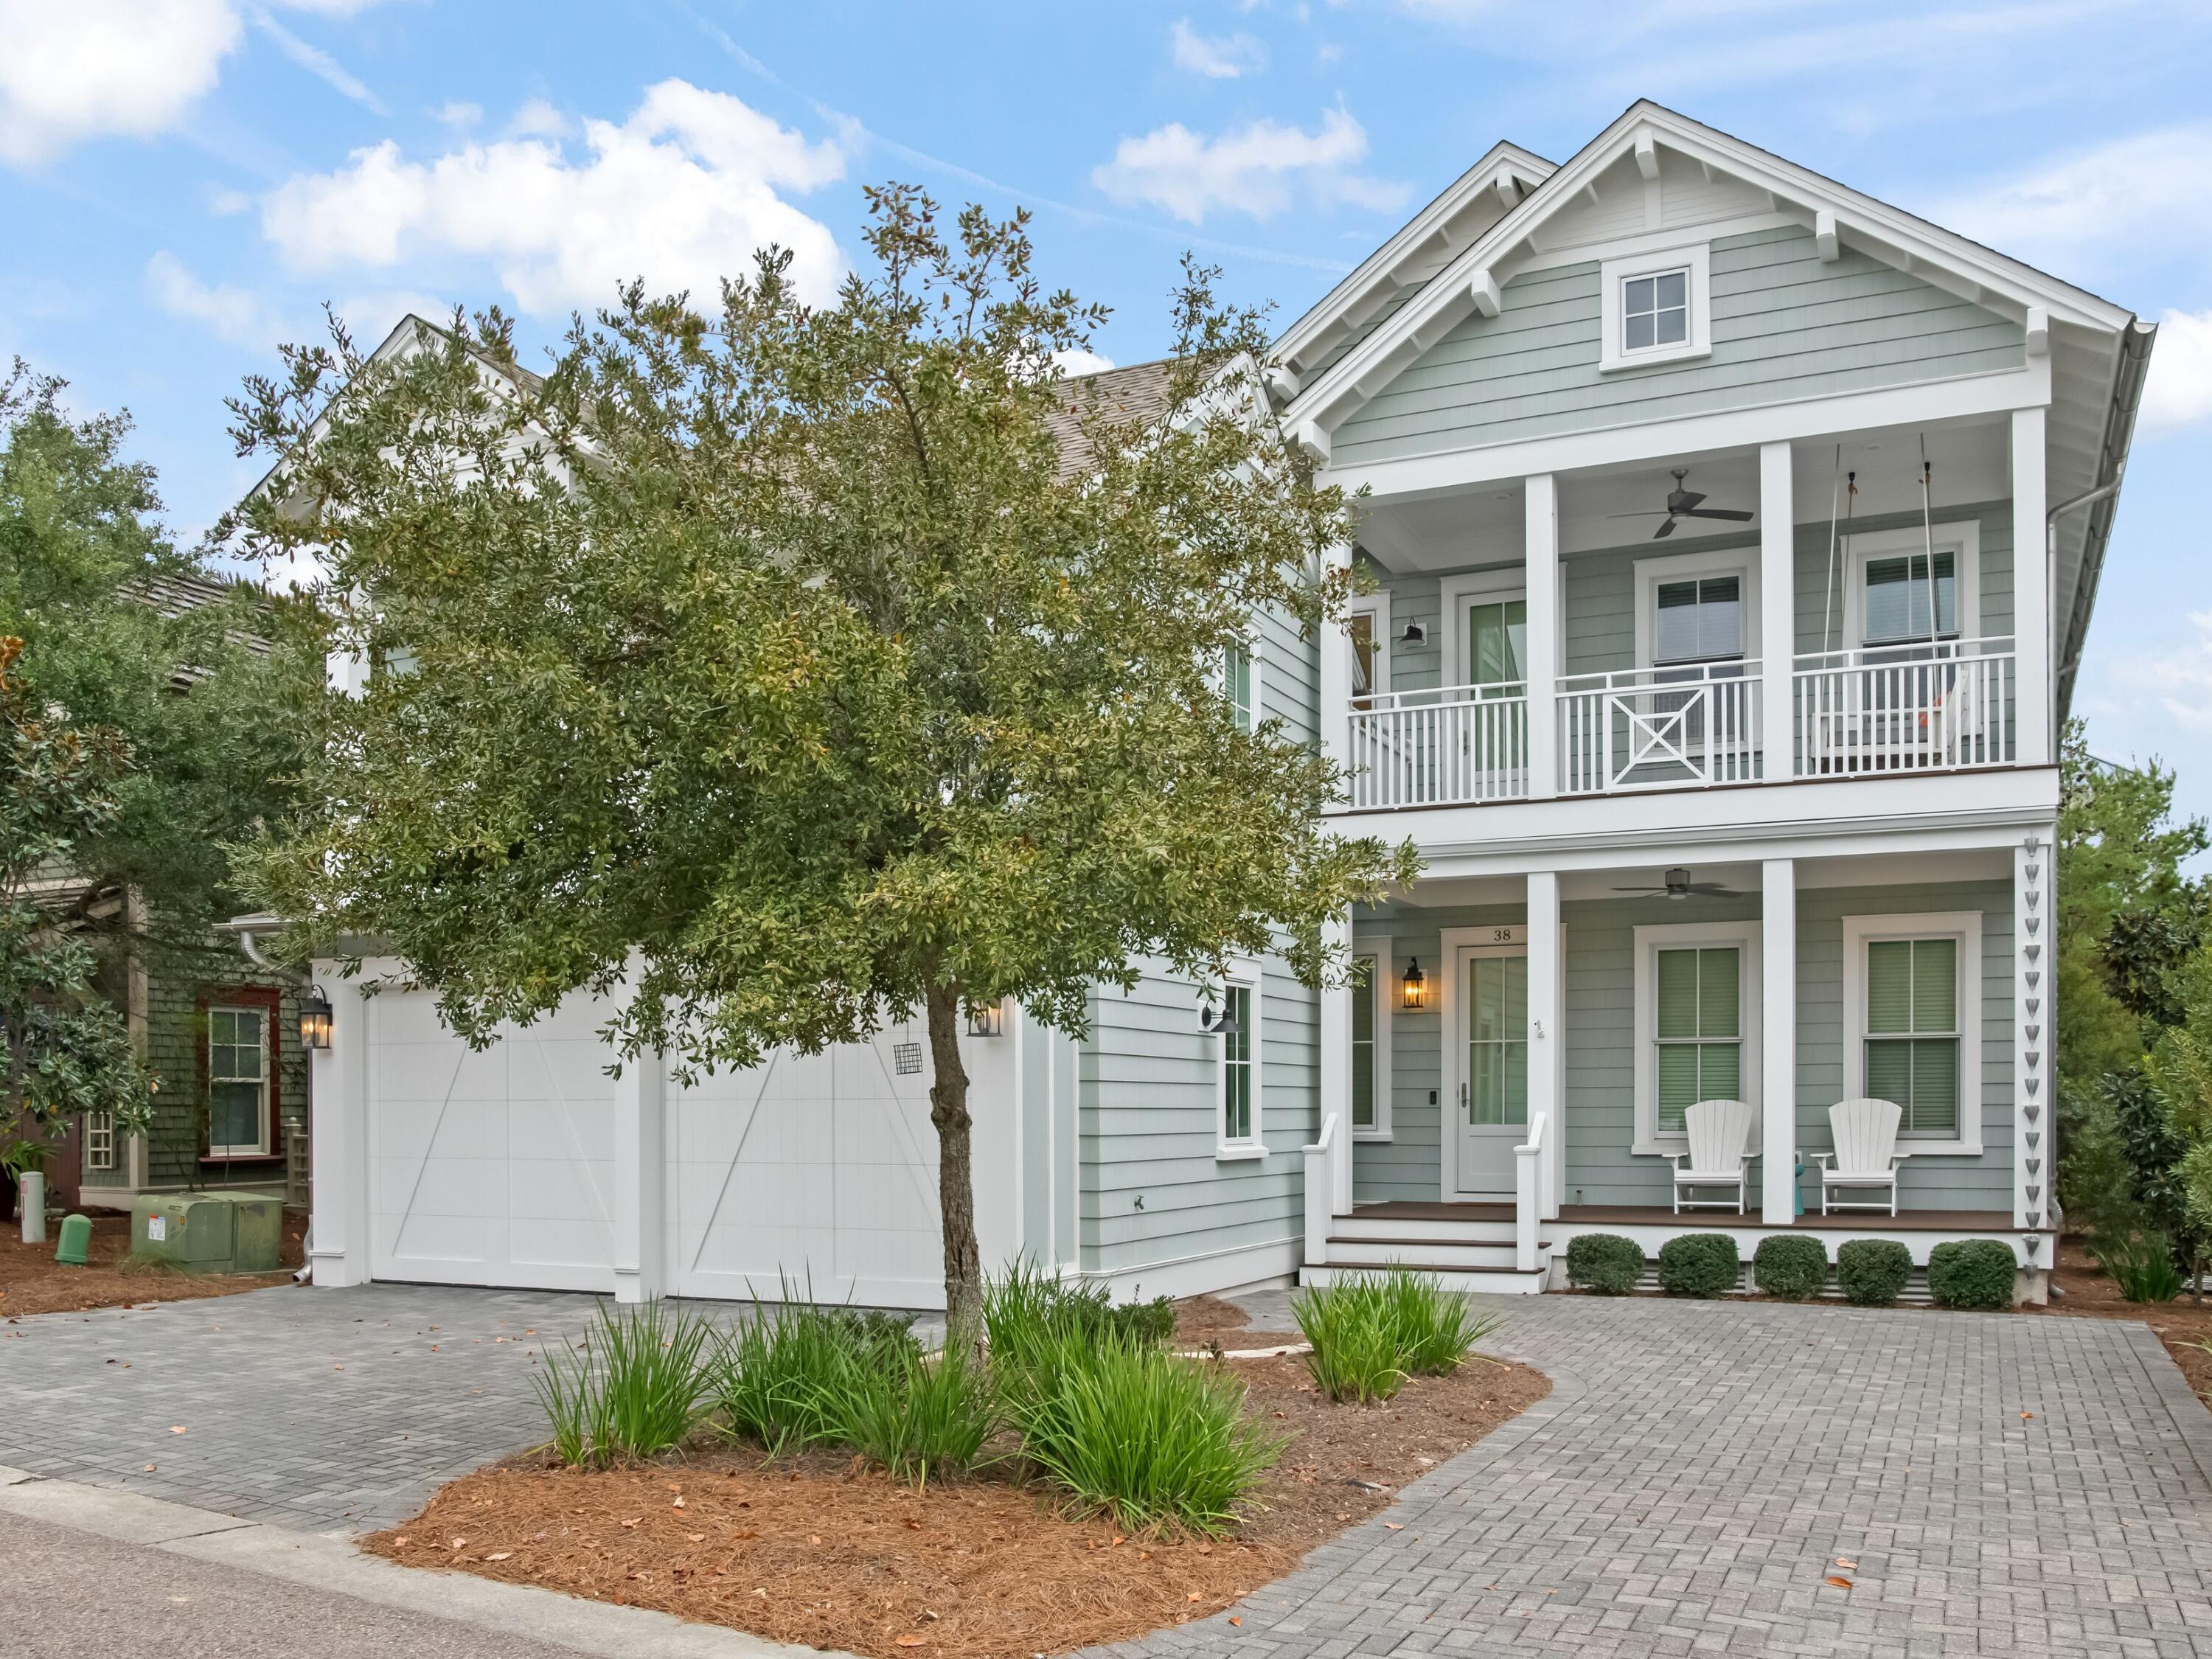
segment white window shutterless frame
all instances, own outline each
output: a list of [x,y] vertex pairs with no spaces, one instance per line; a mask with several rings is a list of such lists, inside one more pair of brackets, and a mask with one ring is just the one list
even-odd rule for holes
[[[1844,550],[1844,592],[1840,615],[1831,626],[1841,648],[1927,642],[1930,640],[1979,638],[1979,521],[1969,520],[1936,523],[1932,528],[1854,533]],[[1931,542],[1938,572],[1931,583],[1927,577]],[[1945,591],[1943,568],[1948,562],[1948,592]]]
[[270,1150],[269,1013],[259,1007],[211,1006],[208,1012],[208,1152],[214,1157],[264,1156]]
[[[1687,1139],[1680,1123],[1662,1127],[1662,1067],[1671,1063],[1679,1076],[1683,1056],[1664,1051],[1704,1047],[1707,1042],[1736,1044],[1733,1097],[1758,1109],[1761,1103],[1761,924],[1755,921],[1649,925],[1634,927],[1634,1154],[1663,1157],[1684,1151]],[[1723,1030],[1727,1021],[1711,1018],[1711,1009],[1700,1010],[1689,1026],[1662,1018],[1662,956],[1714,950],[1734,951],[1736,1003],[1734,1036]],[[1760,1127],[1754,1115],[1751,1150],[1759,1150]],[[1726,1066],[1715,1066],[1716,1079],[1726,1079]],[[1726,965],[1717,959],[1711,965],[1717,973]],[[1706,963],[1696,962],[1701,981]]]
[[[1897,1151],[1905,1155],[1979,1155],[1982,1152],[1982,914],[1958,912],[1844,917],[1844,1097],[1886,1097],[1874,1085],[1876,1075],[1887,1080],[1910,1074],[1920,1055],[1908,1054],[1901,1069],[1893,1045],[1925,1042],[1934,1052],[1955,1041],[1954,1130],[1900,1124]],[[1911,1006],[1912,973],[1929,965],[1909,958],[1902,988],[1908,1000],[1901,1009],[1894,1001],[1899,985],[1893,961],[1881,988],[1871,983],[1870,946],[1880,943],[1954,940],[1954,982],[1949,1008],[1923,986],[1917,1009]],[[1937,1030],[1934,1022],[1947,1013],[1955,1024],[1948,1032]]]
[[1235,1029],[1207,1038],[1215,1049],[1217,1127],[1217,1161],[1230,1161],[1264,1158],[1262,1068],[1262,975],[1256,964],[1235,969],[1222,986],[1224,1012],[1232,1017]]
[[1389,1140],[1391,1137],[1392,1042],[1391,1015],[1395,982],[1395,941],[1387,936],[1362,935],[1354,942],[1353,957],[1367,972],[1366,982],[1352,986],[1351,1128],[1356,1139]]
[[1604,374],[1711,355],[1710,245],[1703,242],[1602,261],[1601,266],[1602,333],[1599,368]]

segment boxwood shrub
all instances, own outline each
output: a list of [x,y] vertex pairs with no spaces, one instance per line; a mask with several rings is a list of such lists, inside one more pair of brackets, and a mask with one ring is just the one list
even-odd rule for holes
[[1679,1236],[1662,1245],[1657,1259],[1657,1274],[1662,1288],[1673,1294],[1702,1297],[1717,1297],[1736,1289],[1741,1279],[1741,1256],[1733,1236],[1716,1231]]
[[1897,1241],[1863,1239],[1847,1242],[1839,1247],[1835,1261],[1839,1285],[1848,1300],[1860,1305],[1892,1305],[1909,1279],[1912,1265],[1909,1248]]
[[1780,1235],[1762,1239],[1753,1255],[1753,1273],[1757,1289],[1769,1295],[1789,1299],[1801,1299],[1818,1295],[1826,1285],[1829,1265],[1825,1246],[1819,1239],[1802,1236]]
[[1643,1247],[1624,1236],[1595,1233],[1578,1236],[1569,1243],[1565,1258],[1571,1285],[1603,1294],[1626,1294],[1633,1289],[1646,1266]]
[[1947,1242],[1932,1249],[1928,1267],[1930,1297],[1940,1305],[1957,1309],[1988,1310],[2013,1306],[2016,1262],[2009,1247],[1996,1239]]

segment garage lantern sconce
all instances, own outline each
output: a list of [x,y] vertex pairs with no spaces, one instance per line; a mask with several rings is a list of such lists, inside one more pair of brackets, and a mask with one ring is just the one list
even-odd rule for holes
[[1426,1008],[1428,994],[1425,976],[1416,958],[1410,959],[1402,980],[1402,1000],[1404,1007],[1413,1012]]
[[325,1050],[331,1046],[334,1010],[319,986],[313,987],[299,1004],[300,1036],[303,1045],[309,1049]]
[[1003,1008],[1000,1004],[970,1006],[968,1013],[968,1032],[972,1037],[995,1037],[1003,1035],[1004,1026]]
[[1217,1013],[1209,994],[1200,1012],[1200,1023],[1201,1030],[1213,1036],[1226,1036],[1237,1034],[1241,1029],[1232,1012],[1225,1006]]

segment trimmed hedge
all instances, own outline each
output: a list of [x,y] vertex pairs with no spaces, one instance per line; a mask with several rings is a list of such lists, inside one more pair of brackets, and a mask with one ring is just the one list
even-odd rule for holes
[[1963,1310],[1994,1310],[2013,1306],[2017,1262],[2009,1247],[1994,1239],[1948,1242],[1936,1247],[1929,1255],[1929,1283],[1931,1297],[1938,1305]]
[[1905,1244],[1891,1240],[1861,1239],[1844,1243],[1837,1251],[1836,1264],[1838,1284],[1847,1299],[1858,1305],[1892,1305],[1909,1279],[1912,1266],[1910,1250]]
[[1741,1280],[1741,1256],[1734,1237],[1723,1232],[1705,1232],[1677,1237],[1662,1245],[1657,1259],[1657,1274],[1661,1286],[1669,1293],[1698,1297],[1715,1297],[1736,1289]]
[[1760,1291],[1782,1298],[1802,1299],[1817,1295],[1826,1287],[1830,1267],[1824,1244],[1810,1237],[1783,1235],[1764,1238],[1754,1251],[1753,1271],[1754,1282]]
[[1570,1284],[1576,1287],[1608,1295],[1626,1294],[1632,1291],[1645,1268],[1645,1257],[1641,1245],[1623,1236],[1595,1233],[1578,1236],[1569,1242],[1565,1257]]

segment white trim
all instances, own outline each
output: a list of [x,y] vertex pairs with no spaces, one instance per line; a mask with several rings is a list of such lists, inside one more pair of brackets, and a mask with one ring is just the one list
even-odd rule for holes
[[1960,1133],[1955,1139],[1942,1140],[1899,1131],[1896,1152],[1905,1156],[1978,1156],[1983,1152],[1982,1000],[1982,912],[1962,911],[1845,916],[1842,919],[1844,1008],[1843,1099],[1864,1096],[1865,946],[1873,940],[1951,937],[1958,940],[1959,1103]]
[[1085,1270],[1076,1276],[1085,1282],[1106,1284],[1115,1301],[1135,1300],[1164,1294],[1173,1297],[1231,1291],[1285,1283],[1296,1271],[1303,1255],[1299,1241],[1292,1239],[1201,1253],[1130,1267]]
[[1765,1141],[1759,1117],[1763,1095],[1763,993],[1762,923],[1755,920],[1649,925],[1634,927],[1634,1109],[1632,1154],[1662,1158],[1683,1152],[1687,1144],[1685,1132],[1661,1130],[1657,1125],[1656,953],[1662,948],[1734,945],[1739,949],[1739,1021],[1742,1046],[1740,1061],[1740,1097],[1755,1110],[1750,1150],[1755,1156]]
[[[1599,372],[1602,374],[1656,364],[1705,356],[1711,354],[1711,313],[1710,240],[1704,240],[1601,261],[1602,324]],[[1624,341],[1624,285],[1635,277],[1682,270],[1686,276],[1686,338],[1680,342],[1631,350]]]
[[1956,566],[1958,624],[1954,637],[1966,640],[1979,639],[1980,521],[1978,517],[1936,521],[1928,530],[1917,526],[1886,531],[1852,533],[1840,538],[1844,597],[1840,622],[1840,648],[1856,648],[1864,644],[1865,570],[1869,560],[1925,552],[1931,544],[1936,552],[1953,551]]
[[[1347,605],[1347,617],[1366,616],[1370,618],[1374,647],[1370,696],[1388,695],[1394,689],[1391,669],[1392,633],[1391,592],[1387,586],[1378,586],[1373,592],[1359,595]],[[1345,698],[1346,708],[1356,693],[1351,688],[1351,674],[1353,659],[1349,629],[1346,628],[1341,643],[1346,654]],[[1323,720],[1340,718],[1340,711],[1328,709],[1324,704]]]
[[[1233,1139],[1226,1134],[1226,1057],[1218,1036],[1209,1038],[1215,1047],[1212,1061],[1215,1082],[1216,1161],[1229,1162],[1262,1158],[1268,1155],[1264,1133],[1264,974],[1261,963],[1248,957],[1232,961],[1223,986],[1241,988],[1249,993],[1249,1064],[1251,1085],[1251,1118],[1249,1135]],[[1224,1012],[1229,1004],[1224,994]]]
[[[207,1156],[212,1158],[267,1157],[271,1154],[276,1128],[271,1094],[277,1068],[277,1056],[270,1053],[272,1043],[278,1042],[277,1011],[259,1004],[213,1002],[207,1005],[204,1052],[209,1134]],[[260,1034],[252,1047],[260,1064],[257,1139],[249,1143],[218,1143],[214,1139],[213,1094],[219,1084],[254,1081],[249,1079],[216,1076],[214,1058],[216,1044],[213,1022],[216,1015],[252,1016]],[[235,1049],[242,1046],[234,1042],[222,1046]]]
[[1513,1172],[1509,1164],[1502,1187],[1474,1189],[1462,1184],[1460,1164],[1462,1140],[1459,1097],[1468,1036],[1459,1019],[1458,967],[1462,952],[1492,958],[1529,957],[1524,921],[1522,943],[1495,943],[1495,927],[1479,926],[1442,929],[1437,978],[1441,1054],[1438,1119],[1440,1146],[1440,1198],[1446,1202],[1493,1201],[1501,1194],[1510,1202],[1513,1190]]
[[1442,655],[1447,686],[1462,686],[1470,683],[1469,641],[1467,636],[1465,611],[1474,603],[1503,603],[1528,599],[1526,566],[1517,563],[1441,578],[1438,586],[1440,608],[1439,624],[1448,635]]
[[1656,587],[1661,584],[1692,578],[1735,574],[1741,578],[1741,661],[1761,659],[1761,562],[1759,547],[1756,544],[1714,549],[1656,558],[1636,559],[1636,607],[1633,623],[1636,666],[1640,670],[1653,669]]
[[1513,276],[1638,256],[1660,251],[1678,252],[1691,245],[1685,238],[1698,238],[1709,246],[1712,241],[1760,231],[1803,225],[1802,216],[1784,211],[1762,211],[1717,220],[1576,244],[1563,244],[1513,259],[1508,267]]
[[1374,980],[1365,993],[1375,996],[1373,1052],[1375,1121],[1371,1127],[1362,1129],[1352,1122],[1349,1093],[1346,1099],[1346,1124],[1356,1141],[1389,1142],[1392,1138],[1392,1015],[1397,977],[1395,935],[1386,933],[1358,933],[1353,939],[1352,955],[1373,957],[1376,964]]

